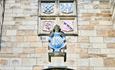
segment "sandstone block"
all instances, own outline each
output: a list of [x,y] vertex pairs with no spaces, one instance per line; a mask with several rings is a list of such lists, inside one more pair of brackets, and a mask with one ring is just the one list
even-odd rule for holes
[[21,47],[22,48],[28,47],[32,47],[31,46],[29,42],[24,42],[21,41],[16,43],[18,45],[14,46],[19,48]]
[[91,37],[89,38],[91,43],[103,43],[103,37]]
[[104,66],[109,67],[115,67],[115,59],[113,58],[107,58],[105,59],[104,60]]
[[25,54],[26,53],[31,53],[29,54],[35,53],[35,49],[30,47],[31,48],[23,48],[23,52],[21,52]]
[[108,32],[108,36],[111,37],[115,37],[115,30],[111,30]]
[[0,67],[1,70],[13,70],[14,68],[15,67],[6,66],[2,66],[4,67]]
[[44,66],[37,65],[35,66],[34,66],[32,70],[42,70]]
[[82,67],[77,67],[77,69],[75,70],[93,70],[93,67],[87,66],[80,66]]
[[16,32],[18,31],[14,30],[7,30],[6,35],[16,35]]
[[79,26],[77,27],[81,30],[93,30],[94,29],[94,25],[86,25],[88,26],[84,25],[85,26],[81,25],[83,26]]
[[77,59],[78,64],[77,62],[78,66],[89,66],[89,59]]
[[4,25],[15,25],[15,22],[13,21],[9,21],[7,19],[4,23]]
[[82,48],[90,48],[91,46],[91,44],[87,43],[79,43],[79,47]]
[[81,43],[86,42],[86,43],[89,42],[89,37],[85,36],[81,36],[81,38],[80,35],[78,38],[78,42],[83,42]]
[[22,53],[23,52],[23,48],[18,48],[14,47],[16,48],[12,48],[12,52],[15,53]]
[[108,32],[111,30],[97,30],[97,36],[102,36],[107,37],[108,36]]
[[82,36],[96,36],[96,31],[94,30],[79,30],[79,35]]
[[104,66],[104,63],[102,58],[90,58],[90,66]]
[[24,40],[24,36],[16,36],[16,41],[21,42],[19,41],[23,42]]
[[112,26],[99,26],[99,25],[94,28],[97,30],[112,30]]
[[35,25],[31,26],[27,25],[29,26],[19,26],[19,28],[17,29],[22,30],[36,30],[36,26]]
[[[99,23],[99,25],[112,25],[112,22],[110,21],[105,21],[107,20],[103,21],[100,20]],[[104,17],[103,16],[103,18],[104,18]]]
[[30,66],[31,67],[37,64],[36,60],[37,62],[37,59],[35,58],[22,58],[22,66]]
[[69,36],[67,38],[66,36],[66,41],[69,42],[77,42],[77,37],[73,37]]
[[107,43],[115,43],[115,37],[106,37],[105,39],[104,37],[104,42]]
[[0,61],[0,65],[6,65],[8,62],[8,60],[6,59],[1,58]]
[[39,40],[38,37],[39,36],[24,36],[24,41],[29,42],[29,41],[32,42],[37,42]]
[[104,54],[109,54],[110,52],[110,50],[108,49],[99,49],[102,51],[99,53]]
[[99,49],[107,48],[106,44],[100,43],[95,43],[97,44],[92,44],[92,48],[101,48]]
[[107,67],[94,67],[94,70],[108,70]]
[[108,54],[107,57],[110,58],[115,58],[115,55],[113,54]]
[[32,70],[32,66],[28,67],[25,67],[19,66],[14,68],[16,69],[14,70]]
[[94,48],[90,48],[89,50],[88,48],[88,53],[91,54],[100,54],[101,52],[101,50],[99,49]]
[[113,43],[109,43],[108,45],[107,43],[107,48],[113,48],[114,49],[115,48],[115,44]]
[[78,25],[89,25],[89,21],[83,21],[83,19],[82,19],[78,21]]
[[39,54],[43,53],[47,53],[48,51],[48,47],[38,47],[40,48],[36,48],[35,51],[35,52]]
[[115,70],[115,67],[107,67],[107,70]]

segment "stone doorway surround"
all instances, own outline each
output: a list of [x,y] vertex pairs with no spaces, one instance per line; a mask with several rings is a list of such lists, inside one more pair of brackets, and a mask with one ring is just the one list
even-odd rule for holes
[[68,68],[56,67],[51,67],[53,68],[42,69],[45,70],[74,70],[69,68]]

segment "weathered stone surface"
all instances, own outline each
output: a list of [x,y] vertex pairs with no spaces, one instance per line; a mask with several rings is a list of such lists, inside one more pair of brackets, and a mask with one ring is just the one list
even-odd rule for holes
[[79,30],[79,35],[82,36],[96,36],[96,31],[94,30]]
[[104,63],[102,58],[90,58],[90,66],[104,66]]
[[93,49],[95,48],[89,48],[88,51],[89,54],[100,54],[101,53],[101,49],[97,48]]
[[24,36],[24,41],[36,42],[39,41],[38,36]]
[[90,48],[91,46],[91,44],[89,43],[78,43],[78,45],[77,46],[81,48]]
[[77,62],[78,66],[89,66],[89,59],[85,58],[87,59],[77,59]]
[[113,48],[114,50],[115,46],[115,43],[109,43],[108,45],[107,43],[107,48]]
[[7,59],[2,59],[1,57],[0,61],[0,65],[6,65],[8,61]]
[[35,52],[39,54],[40,53],[44,53],[48,52],[48,47],[38,47],[40,48],[35,48]]
[[106,69],[111,70],[115,70],[115,67],[109,67]]
[[83,36],[79,37],[81,36],[78,37],[78,42],[86,43],[89,42],[89,37]]
[[87,66],[82,66],[80,67],[79,67],[75,70],[93,70],[93,67]]
[[109,48],[107,49],[101,49],[101,53],[104,54],[115,54],[115,49],[110,48],[112,49]]
[[24,36],[16,36],[16,41],[20,42],[21,40],[23,43],[24,39]]
[[[12,48],[5,47],[3,48],[2,49],[0,52],[1,53],[12,53]],[[7,51],[8,52],[6,52],[6,51]]]
[[[24,48],[22,53],[26,54],[27,53],[33,54],[32,53],[34,54],[35,52],[35,48],[29,47],[31,48]],[[26,49],[26,50],[25,51],[25,49]]]
[[32,67],[25,67],[19,66],[21,67],[17,67],[14,69],[19,70],[32,70],[34,68]]
[[31,67],[37,64],[36,60],[37,62],[37,59],[35,58],[22,58],[22,66],[30,66]]
[[22,53],[23,52],[23,48],[18,48],[14,47],[13,49],[12,47],[12,53]]
[[96,44],[92,44],[91,47],[93,48],[97,48],[102,49],[107,48],[106,44],[100,43],[94,43]]
[[16,35],[16,32],[18,31],[14,30],[7,30],[6,35]]
[[90,57],[89,54],[85,53],[87,54],[84,53],[82,53],[78,56],[81,58],[89,58]]
[[115,30],[111,30],[108,32],[108,36],[111,37],[115,37]]
[[115,43],[115,37],[106,37],[105,39],[104,37],[104,42],[107,43]]
[[94,70],[108,70],[107,67],[94,67]]
[[32,70],[42,70],[43,68],[43,66],[37,65],[35,66],[34,66]]
[[94,53],[90,53],[89,56],[89,58],[96,58],[103,57],[107,57],[107,55],[105,54],[100,54],[96,53],[98,54]]
[[104,54],[109,54],[110,53],[109,49],[100,49],[101,52],[99,53]]
[[25,35],[23,36],[31,35],[36,36],[37,35],[37,31],[33,30],[18,30],[17,33],[17,35]]
[[106,26],[102,25],[104,26],[95,26],[95,29],[98,30],[112,30],[112,26]]
[[93,30],[94,29],[94,25],[90,25],[84,26],[83,25],[78,27],[80,30]]
[[113,58],[105,58],[104,61],[104,65],[107,67],[115,67],[115,59]]
[[97,36],[100,36],[107,37],[108,35],[109,30],[98,30],[97,32]]
[[90,37],[90,42],[95,43],[103,43],[103,37]]
[[114,24],[110,21],[111,20],[107,21],[107,18],[105,21],[101,21],[103,20],[99,21],[99,25],[110,25]]

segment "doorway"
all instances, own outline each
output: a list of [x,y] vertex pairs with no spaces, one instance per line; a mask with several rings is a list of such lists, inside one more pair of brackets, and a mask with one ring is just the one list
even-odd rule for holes
[[43,69],[44,70],[73,70],[75,69],[65,68],[53,67],[55,68],[51,68]]

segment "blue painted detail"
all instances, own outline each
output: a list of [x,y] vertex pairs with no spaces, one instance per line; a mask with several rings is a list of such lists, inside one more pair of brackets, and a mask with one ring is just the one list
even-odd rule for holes
[[50,14],[54,12],[54,4],[52,3],[44,3],[42,6],[43,13],[48,14]]
[[61,36],[61,33],[59,32],[54,32],[52,37],[51,35],[49,38],[50,44],[49,42],[49,47],[53,49],[55,53],[56,52],[60,52],[61,49],[65,47],[65,37]]
[[73,3],[61,3],[60,5],[60,9],[62,13],[64,13],[68,14],[73,13]]

